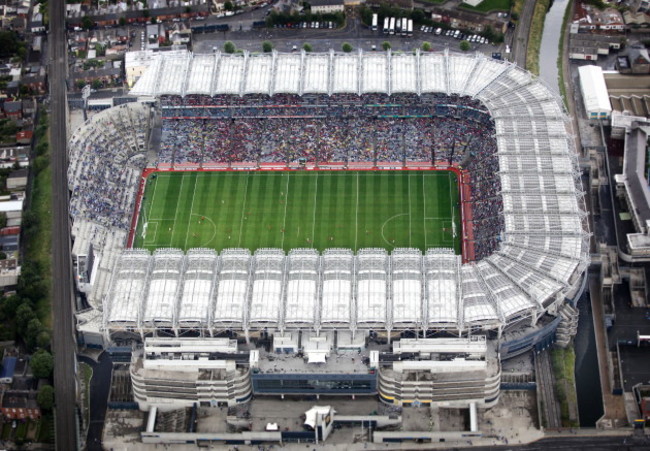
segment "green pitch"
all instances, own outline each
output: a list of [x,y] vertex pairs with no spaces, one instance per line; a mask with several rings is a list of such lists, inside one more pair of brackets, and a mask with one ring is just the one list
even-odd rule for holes
[[412,247],[424,250],[431,247],[449,247],[460,253],[461,236],[459,200],[456,174],[444,171],[399,171],[263,172],[193,172],[161,173],[148,177],[136,233],[135,246],[153,249],[164,247],[182,248],[205,247],[221,250],[225,248],[242,247],[253,250],[264,247],[290,249],[300,247],[313,247],[319,250],[334,247],[352,248],[379,247],[391,250],[396,247]]

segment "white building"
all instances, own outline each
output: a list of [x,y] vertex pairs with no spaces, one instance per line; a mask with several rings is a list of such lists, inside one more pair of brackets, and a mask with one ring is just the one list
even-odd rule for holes
[[309,2],[311,6],[311,11],[313,14],[322,13],[320,14],[330,13],[343,12],[345,7],[343,0],[313,0]]
[[[183,407],[190,407],[195,403],[212,406],[219,404],[234,405],[248,400],[252,394],[250,372],[254,362],[240,360],[243,354],[238,354],[237,341],[226,338],[199,339],[195,338],[178,339],[162,338],[147,338],[142,349],[134,353],[130,368],[134,397],[140,408],[145,411],[154,406],[162,410],[171,410]],[[254,351],[249,354],[253,360],[256,355]]]
[[612,109],[602,69],[599,66],[591,65],[579,67],[580,84],[583,102],[587,117],[592,120],[609,120],[611,115]]

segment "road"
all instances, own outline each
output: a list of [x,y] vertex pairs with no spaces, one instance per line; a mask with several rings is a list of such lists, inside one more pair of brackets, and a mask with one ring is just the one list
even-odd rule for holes
[[79,448],[77,428],[78,419],[75,375],[76,367],[75,360],[76,344],[74,338],[72,274],[70,253],[69,206],[67,183],[66,85],[67,59],[64,14],[65,2],[61,0],[49,2],[50,26],[48,38],[50,59],[49,66],[51,164],[52,174],[52,211],[53,215],[52,246],[52,299],[53,331],[52,348],[55,360],[54,373],[55,399],[55,419],[56,450],[75,450]]
[[90,386],[90,423],[88,431],[86,450],[91,451],[102,451],[101,441],[111,383],[113,364],[107,352],[101,354],[98,363],[86,357],[80,356],[79,360],[85,362],[93,368],[93,375]]
[[528,38],[536,0],[526,0],[523,9],[516,27],[512,43],[512,51],[513,57],[512,61],[522,68],[525,68],[526,64],[526,58]]

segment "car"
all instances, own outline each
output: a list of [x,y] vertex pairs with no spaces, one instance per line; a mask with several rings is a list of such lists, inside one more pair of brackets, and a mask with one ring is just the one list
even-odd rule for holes
[[424,31],[426,27],[424,26],[426,25],[421,25],[420,30],[420,31]]
[[297,51],[297,46],[295,45],[292,46],[292,50],[293,52]]
[[436,29],[435,32],[436,35],[440,35],[442,32],[442,27],[441,29],[440,27]]

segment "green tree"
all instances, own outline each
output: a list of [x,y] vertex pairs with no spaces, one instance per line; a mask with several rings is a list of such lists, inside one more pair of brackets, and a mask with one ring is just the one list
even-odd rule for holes
[[31,307],[28,303],[24,303],[18,307],[16,311],[16,317],[15,319],[18,329],[21,333],[26,331],[28,325],[31,320],[36,319],[36,315]]
[[25,302],[19,296],[11,295],[6,297],[0,298],[0,314],[3,319],[14,319],[16,314],[17,309]]
[[7,223],[7,216],[5,212],[0,212],[0,228],[2,228],[6,227]]
[[228,41],[224,43],[224,52],[230,54],[231,54],[235,53],[236,49],[236,48],[235,44],[231,41]]
[[95,90],[101,89],[103,85],[101,80],[96,79],[92,81],[91,86],[92,89]]
[[432,47],[430,42],[424,41],[421,46],[421,50],[427,52],[431,51],[431,49]]
[[423,21],[426,17],[426,16],[423,10],[419,9],[414,9],[411,13],[410,17],[414,22],[415,23],[419,23]]
[[353,49],[352,45],[347,42],[344,42],[342,45],[342,50],[347,53],[351,52]]
[[30,363],[34,377],[39,378],[49,378],[52,372],[54,363],[53,362],[53,357],[48,351],[44,350],[40,350],[33,354]]
[[390,42],[386,41],[385,40],[382,44],[382,46],[383,50],[387,51],[387,50],[391,49],[392,46],[391,46]]
[[459,45],[460,50],[465,51],[466,51],[470,50],[471,46],[469,42],[465,40],[462,40]]
[[151,17],[150,21],[152,25],[153,24],[156,24],[157,22],[157,18],[155,17]]
[[234,6],[232,2],[228,0],[224,4],[224,9],[227,11],[232,11],[234,10]]
[[90,17],[86,16],[85,16],[82,18],[81,25],[84,30],[89,30],[94,27],[94,22]]
[[37,402],[40,408],[47,411],[51,410],[54,404],[54,386],[47,384],[40,387],[37,396]]
[[373,13],[371,9],[366,6],[362,6],[359,11],[360,16],[364,25],[369,26],[371,26],[372,22],[372,17]]
[[120,27],[122,27],[126,25],[126,23],[127,23],[125,18],[124,17],[120,17],[118,21]]
[[27,325],[26,331],[23,337],[29,349],[36,349],[39,336],[43,330],[43,327],[41,323],[37,318],[33,318]]
[[308,43],[304,43],[302,47],[306,52],[311,52],[313,49],[312,45]]
[[38,348],[45,349],[49,349],[50,347],[51,341],[51,337],[50,333],[46,330],[42,330],[37,337],[36,342],[36,347]]
[[273,44],[269,41],[264,41],[262,44],[262,48],[263,52],[268,53],[270,53],[273,49]]

